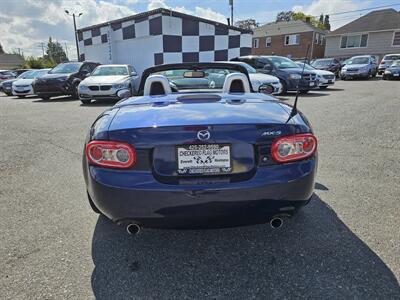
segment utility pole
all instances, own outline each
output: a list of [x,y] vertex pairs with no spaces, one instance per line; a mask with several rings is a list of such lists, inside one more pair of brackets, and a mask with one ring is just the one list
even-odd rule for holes
[[231,16],[230,21],[232,26],[234,26],[233,11],[233,0],[229,0],[229,4],[231,8]]
[[44,59],[45,54],[44,53],[44,43],[43,42],[39,43],[41,44],[42,52],[42,56]]
[[76,25],[76,17],[80,17],[83,13],[75,14],[76,13],[71,13],[67,10],[65,10],[65,12],[66,14],[71,16],[71,14],[73,18],[74,30],[75,40],[76,44],[77,56],[77,60],[80,61],[80,56],[78,43],[78,39]]
[[67,44],[65,41],[65,48],[66,56],[67,60],[69,60],[68,55],[68,51]]

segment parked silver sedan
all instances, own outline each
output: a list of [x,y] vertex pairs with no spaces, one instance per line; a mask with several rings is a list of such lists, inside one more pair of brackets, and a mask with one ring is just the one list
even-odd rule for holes
[[119,100],[127,96],[135,95],[136,94],[139,78],[133,66],[129,65],[118,65],[115,64],[111,65],[101,65],[95,68],[92,73],[79,84],[78,91],[79,98],[83,104],[90,104],[92,100]]

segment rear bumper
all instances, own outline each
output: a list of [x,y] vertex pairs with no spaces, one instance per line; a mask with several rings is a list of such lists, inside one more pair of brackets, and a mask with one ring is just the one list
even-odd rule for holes
[[[301,81],[299,84],[299,90],[310,90],[317,89],[319,86],[319,82],[316,80],[312,80],[314,81]],[[290,91],[296,91],[297,89],[298,80],[289,80],[288,83],[287,90]]]
[[303,205],[312,195],[317,164],[317,157],[306,161],[282,165],[277,165],[266,167],[259,167],[254,176],[249,180],[233,183],[220,183],[200,185],[171,185],[161,183],[155,180],[151,172],[125,171],[119,171],[88,166],[85,160],[83,165],[85,178],[89,195],[96,206],[104,215],[116,222],[123,222],[135,221],[147,227],[179,227],[214,226],[232,226],[267,221],[269,216],[294,210],[295,206]]

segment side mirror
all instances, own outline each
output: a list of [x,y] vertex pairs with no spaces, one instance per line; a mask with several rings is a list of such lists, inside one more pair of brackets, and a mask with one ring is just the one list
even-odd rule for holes
[[263,70],[268,73],[272,72],[273,69],[272,66],[268,65],[264,65]]
[[133,73],[132,71],[130,75],[133,76],[137,76],[137,74],[134,70]]
[[82,76],[85,78],[89,77],[91,73],[89,72],[84,72],[83,71]]

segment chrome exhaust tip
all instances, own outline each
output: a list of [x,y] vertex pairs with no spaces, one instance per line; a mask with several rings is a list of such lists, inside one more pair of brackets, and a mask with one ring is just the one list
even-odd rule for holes
[[282,227],[283,223],[283,219],[279,217],[275,217],[270,220],[270,226],[275,229],[278,228]]
[[132,224],[128,224],[126,228],[127,233],[131,235],[136,235],[140,233],[141,229],[140,225],[139,225],[135,223],[130,223]]

